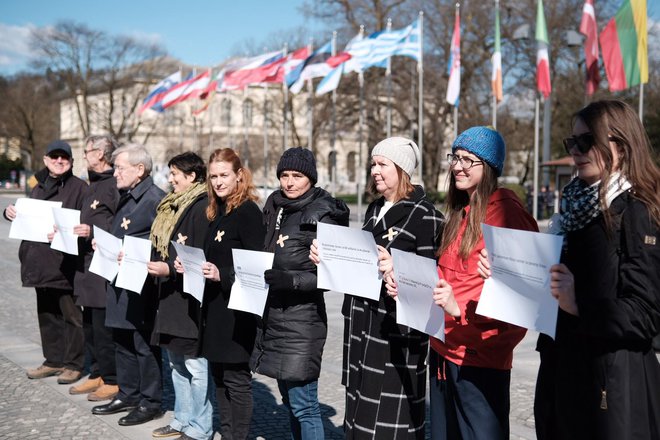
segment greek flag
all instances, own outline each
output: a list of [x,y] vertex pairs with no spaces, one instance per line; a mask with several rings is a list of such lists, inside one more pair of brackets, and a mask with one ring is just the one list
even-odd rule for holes
[[397,55],[410,57],[419,61],[421,45],[420,47],[420,40],[419,21],[417,20],[410,25],[401,29],[387,31],[387,30],[374,33],[368,37],[353,42],[347,50],[351,55],[351,59],[344,71],[346,73],[353,71],[363,71],[371,67],[386,67],[386,62],[389,57]]

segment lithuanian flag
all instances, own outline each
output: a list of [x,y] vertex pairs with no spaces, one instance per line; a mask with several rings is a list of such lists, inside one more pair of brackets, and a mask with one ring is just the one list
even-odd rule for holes
[[614,17],[608,23],[601,33],[599,38],[610,91],[617,91],[624,90],[633,86],[648,82],[647,16],[647,0],[625,0]]

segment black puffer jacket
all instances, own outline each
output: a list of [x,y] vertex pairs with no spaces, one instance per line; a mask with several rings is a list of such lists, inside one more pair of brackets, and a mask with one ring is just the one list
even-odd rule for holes
[[294,290],[270,290],[263,318],[259,324],[255,346],[250,363],[254,371],[280,380],[303,381],[313,380],[319,378],[323,348],[327,334],[327,317],[322,290],[316,289],[316,266],[308,259],[310,243],[316,236],[316,223],[321,222],[348,226],[349,209],[343,202],[335,199],[323,189],[312,188],[300,198],[293,200],[285,199],[279,190],[270,196],[264,209],[264,217],[267,228],[265,249],[275,253],[273,268],[289,272],[294,277]]
[[[76,265],[76,256],[67,254],[51,249],[49,243],[43,243],[28,241],[22,241],[19,250],[19,258],[21,262],[21,279],[24,287],[46,287],[56,289],[73,289],[73,283]],[[51,201],[62,201],[62,208],[80,210],[88,189],[87,184],[80,179],[74,176],[70,170],[53,182],[48,179],[49,170],[45,168],[35,174],[38,183],[31,192],[30,198]]]

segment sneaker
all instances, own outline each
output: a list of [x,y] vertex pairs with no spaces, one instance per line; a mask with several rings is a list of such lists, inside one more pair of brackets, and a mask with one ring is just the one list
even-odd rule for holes
[[72,370],[68,368],[64,368],[56,381],[60,384],[69,384],[73,383],[77,381],[82,377],[82,373],[77,370]]
[[33,379],[40,379],[52,376],[59,375],[63,372],[64,368],[50,367],[43,364],[36,368],[30,369],[26,371],[28,378]]
[[156,429],[152,431],[152,436],[155,438],[162,438],[179,436],[182,434],[180,431],[176,430],[169,425],[159,428]]
[[87,395],[87,400],[92,401],[98,401],[111,400],[115,398],[118,393],[119,389],[118,385],[113,385],[103,384],[97,389],[91,393]]
[[69,394],[74,395],[83,394],[87,394],[91,393],[95,391],[104,384],[104,383],[101,377],[96,377],[98,378],[88,379],[83,383],[69,388]]

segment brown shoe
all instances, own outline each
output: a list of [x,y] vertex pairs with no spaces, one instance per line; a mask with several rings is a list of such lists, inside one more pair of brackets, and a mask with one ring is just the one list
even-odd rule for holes
[[40,379],[52,376],[59,375],[63,372],[64,368],[59,368],[47,366],[43,364],[36,368],[30,369],[26,371],[28,378],[33,379]]
[[82,377],[82,373],[76,370],[72,370],[68,368],[64,368],[62,372],[59,376],[57,380],[58,384],[69,384],[73,383],[77,381]]
[[90,401],[97,401],[112,400],[118,394],[119,388],[117,385],[113,385],[103,384],[97,389],[93,392],[88,395],[87,398]]
[[88,379],[83,383],[69,388],[69,394],[75,395],[82,394],[86,394],[91,393],[95,391],[104,384],[101,377],[96,377],[98,378]]

